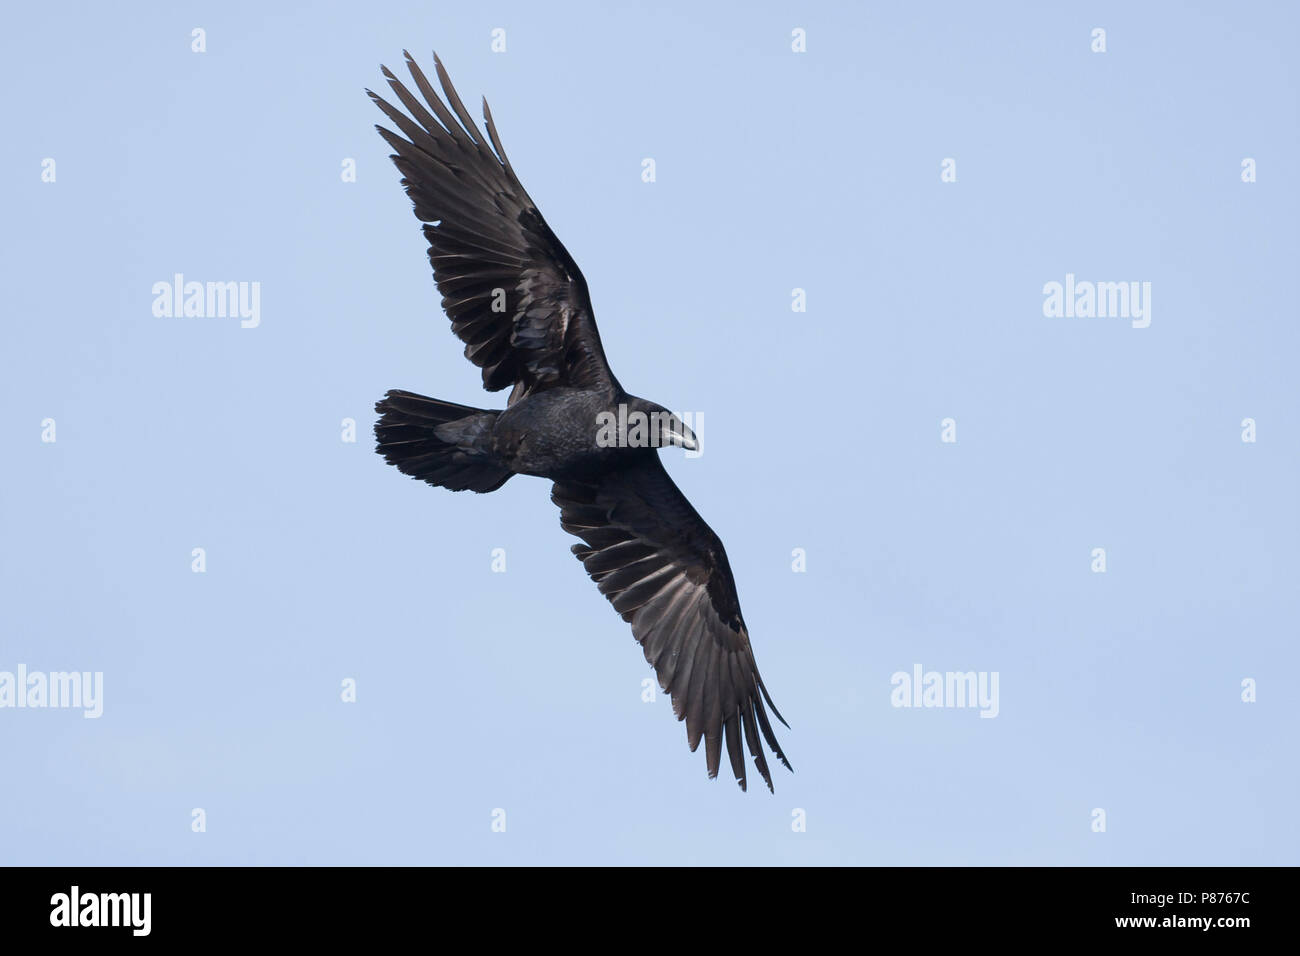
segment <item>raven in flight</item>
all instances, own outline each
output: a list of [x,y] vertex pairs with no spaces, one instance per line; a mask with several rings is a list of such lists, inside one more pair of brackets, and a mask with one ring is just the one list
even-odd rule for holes
[[[790,768],[774,733],[764,704],[784,724],[759,675],[724,547],[670,478],[657,455],[659,445],[699,446],[689,427],[662,406],[625,393],[606,362],[583,275],[519,182],[503,150],[486,101],[482,104],[491,150],[434,55],[445,104],[408,53],[405,60],[423,103],[384,66],[384,77],[409,116],[369,90],[368,94],[402,134],[376,127],[396,153],[391,156],[423,229],[443,307],[489,392],[512,387],[506,410],[481,410],[394,389],[377,404],[377,451],[404,474],[453,491],[492,492],[517,473],[548,478],[564,529],[584,541],[571,549],[638,640],[679,720],[684,719],[691,751],[704,739],[708,776],[717,777],[723,743],[741,790],[747,787],[741,735],[770,791],[773,785],[759,733],[781,762]],[[650,421],[640,440],[601,440],[600,424],[621,413],[620,421]]]

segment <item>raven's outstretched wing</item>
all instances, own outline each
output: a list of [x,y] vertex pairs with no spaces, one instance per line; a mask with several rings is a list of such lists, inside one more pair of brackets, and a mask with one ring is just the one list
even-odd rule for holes
[[588,480],[562,480],[553,484],[552,499],[561,509],[561,526],[587,543],[572,548],[598,587],[631,626],[664,691],[670,694],[675,716],[686,721],[689,746],[693,752],[704,738],[709,777],[717,775],[724,738],[733,772],[743,790],[746,786],[746,768],[742,750],[742,734],[760,774],[771,791],[772,782],[759,733],[779,760],[790,768],[771,727],[764,704],[783,722],[758,673],[727,558],[721,543],[665,471],[656,451],[650,451],[627,466]]
[[436,55],[433,60],[448,104],[444,104],[408,53],[405,60],[423,104],[384,66],[383,73],[410,117],[370,91],[366,91],[406,138],[380,126],[376,128],[396,152],[392,156],[429,244],[429,256],[444,308],[471,361],[482,369],[483,386],[491,392],[513,385],[512,404],[525,394],[560,385],[594,389],[616,385],[603,353],[584,278],[568,252],[551,231],[518,180],[502,148],[486,100],[483,107],[491,149],[463,105]]

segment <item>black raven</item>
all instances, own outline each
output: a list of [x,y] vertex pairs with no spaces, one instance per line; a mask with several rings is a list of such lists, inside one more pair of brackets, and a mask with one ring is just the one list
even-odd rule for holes
[[[788,769],[763,703],[784,723],[758,673],[724,547],[661,466],[657,447],[669,444],[697,448],[695,437],[677,415],[623,391],[606,362],[583,275],[520,184],[502,147],[486,101],[482,104],[491,150],[434,55],[446,105],[408,53],[404,56],[422,103],[386,67],[382,72],[409,116],[369,90],[368,94],[403,135],[379,126],[423,229],[442,306],[489,392],[512,387],[506,410],[481,410],[394,389],[377,404],[377,451],[406,475],[452,490],[493,491],[517,473],[549,478],[564,529],[585,541],[572,549],[599,588],[631,627],[679,720],[684,719],[691,751],[704,739],[709,778],[718,773],[723,742],[741,790],[747,787],[741,735],[770,791],[773,784],[759,735]],[[614,434],[610,419],[635,422],[638,413],[650,428]]]

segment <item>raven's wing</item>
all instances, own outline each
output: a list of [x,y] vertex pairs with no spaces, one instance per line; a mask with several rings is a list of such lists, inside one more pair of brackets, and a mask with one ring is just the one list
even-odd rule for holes
[[649,452],[628,465],[590,480],[560,480],[553,485],[552,499],[561,509],[561,526],[587,543],[572,548],[601,591],[630,625],[664,691],[670,694],[675,716],[686,721],[689,746],[693,752],[704,737],[709,778],[717,775],[724,738],[732,769],[743,791],[747,785],[741,735],[770,791],[772,783],[759,732],[781,762],[790,768],[770,725],[763,701],[784,724],[759,675],[741,613],[733,577],[722,544],[667,474],[656,452]]
[[429,257],[445,309],[470,361],[482,369],[483,386],[491,392],[514,385],[510,403],[531,392],[562,385],[591,388],[617,386],[603,353],[584,278],[568,252],[557,239],[518,180],[502,148],[485,99],[483,109],[492,150],[463,105],[436,55],[434,64],[449,106],[444,104],[408,53],[405,60],[424,104],[384,66],[384,75],[409,117],[370,90],[369,95],[406,138],[380,126],[377,130],[396,152],[392,157],[429,243]]

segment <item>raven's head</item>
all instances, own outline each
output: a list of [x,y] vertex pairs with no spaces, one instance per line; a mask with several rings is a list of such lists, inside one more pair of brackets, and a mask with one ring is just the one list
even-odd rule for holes
[[698,439],[692,430],[682,420],[680,416],[657,404],[635,397],[627,404],[628,432],[636,435],[637,422],[632,415],[641,416],[640,426],[645,444],[654,447],[681,447],[689,451],[698,451],[700,447]]

